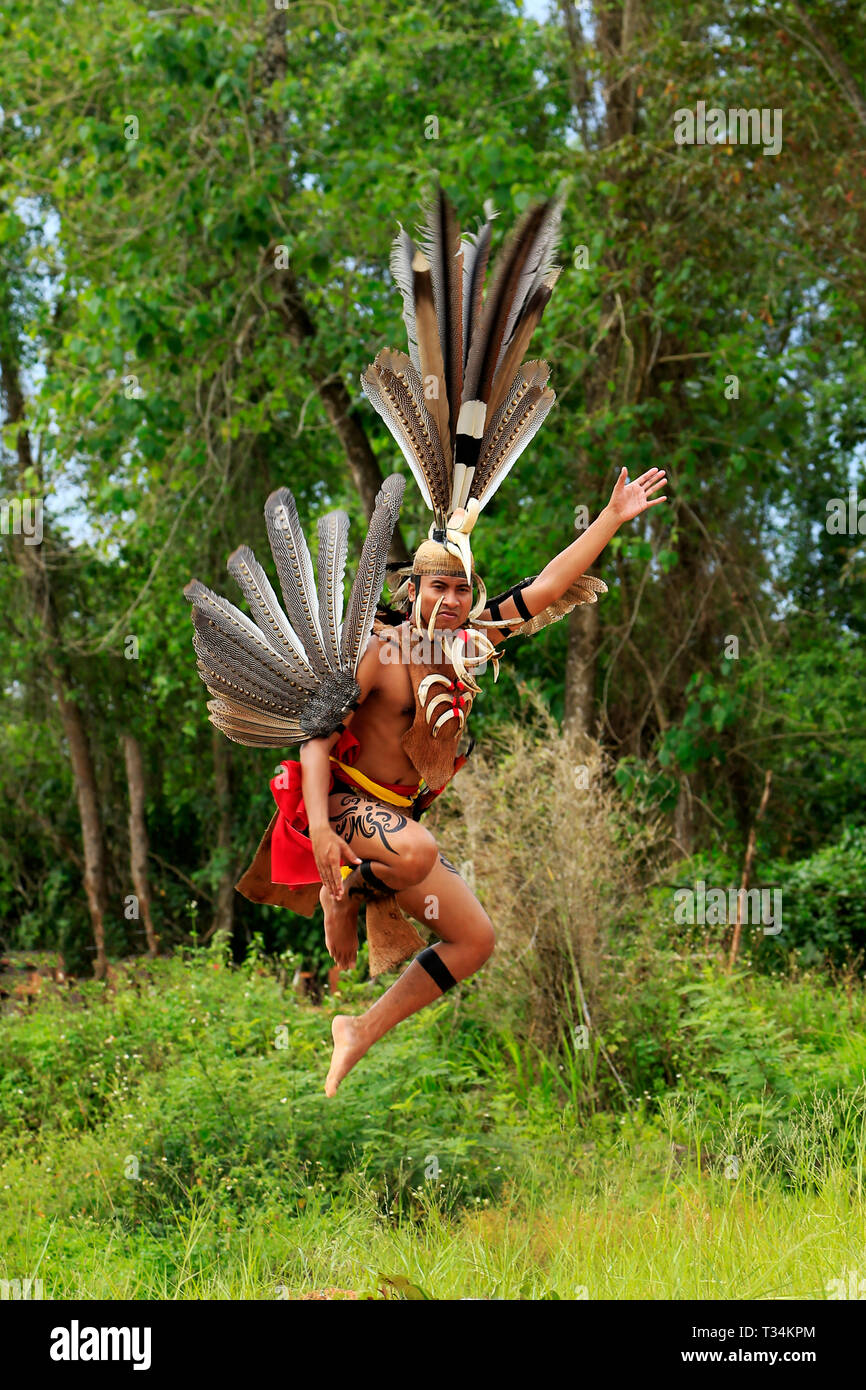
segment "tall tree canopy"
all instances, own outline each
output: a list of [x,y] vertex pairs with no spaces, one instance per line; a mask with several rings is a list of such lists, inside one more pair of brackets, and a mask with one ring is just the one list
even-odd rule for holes
[[[396,7],[382,3],[146,7],[128,0],[46,8],[10,0],[0,18],[3,189],[0,195],[0,372],[3,400],[0,683],[0,908],[8,941],[61,947],[74,965],[183,938],[193,925],[290,933],[298,920],[239,900],[231,888],[268,818],[273,757],[230,746],[207,725],[182,588],[192,575],[222,589],[226,555],[242,541],[262,548],[264,497],[288,483],[305,518],[345,505],[360,529],[381,476],[406,466],[359,391],[358,376],[382,345],[405,346],[400,299],[387,267],[398,221],[411,228],[437,172],[469,229],[490,197],[507,225],[534,197],[565,187],[561,276],[532,349],[550,363],[558,404],[472,537],[491,593],[540,568],[607,499],[618,469],[666,468],[671,502],[620,533],[598,562],[610,594],[509,652],[495,696],[472,712],[476,736],[521,711],[518,677],[535,685],[557,717],[599,736],[613,751],[622,788],[657,796],[682,853],[718,845],[740,854],[770,769],[775,780],[761,835],[771,855],[804,855],[862,817],[866,779],[863,715],[866,240],[864,38],[855,3],[560,3],[547,11],[501,0]],[[781,142],[677,143],[677,114],[699,107],[781,113]],[[409,487],[395,548],[403,556],[428,527],[421,501]],[[42,543],[14,525],[15,502],[44,498]],[[845,526],[833,523],[832,499],[846,500]]]

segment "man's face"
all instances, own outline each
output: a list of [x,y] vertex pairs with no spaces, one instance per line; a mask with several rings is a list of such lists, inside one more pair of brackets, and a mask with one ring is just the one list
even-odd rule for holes
[[[436,619],[436,628],[455,630],[466,623],[472,604],[472,588],[464,576],[456,575],[420,576],[421,596],[420,606],[422,623],[426,626],[437,601],[442,600]],[[413,604],[417,592],[414,582],[410,581],[408,589],[410,600]]]

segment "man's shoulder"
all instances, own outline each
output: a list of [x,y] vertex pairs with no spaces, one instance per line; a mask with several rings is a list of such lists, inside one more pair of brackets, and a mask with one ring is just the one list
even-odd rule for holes
[[399,632],[405,625],[405,621],[398,624],[394,624],[380,617],[376,617],[373,623],[372,630],[375,635],[381,636],[385,636]]
[[359,666],[359,675],[365,696],[376,690],[389,690],[398,680],[401,690],[406,676],[400,678],[397,673],[399,668],[405,664],[403,659],[402,630],[405,626],[396,627],[376,622]]
[[377,619],[373,626],[373,638],[377,639],[379,651],[385,644],[392,644],[399,647],[401,643],[406,626],[405,622],[396,626]]

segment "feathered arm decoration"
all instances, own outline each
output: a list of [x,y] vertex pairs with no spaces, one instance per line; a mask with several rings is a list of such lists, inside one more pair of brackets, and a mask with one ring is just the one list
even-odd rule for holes
[[[474,619],[473,624],[478,627],[507,630],[507,636],[530,636],[566,616],[577,606],[588,603],[597,603],[599,595],[608,592],[608,587],[604,581],[595,576],[585,574],[577,579],[559,598],[528,619],[518,615],[513,618],[502,617],[488,620]],[[487,608],[513,595],[510,588],[487,602]],[[529,586],[537,576],[532,576],[519,582],[514,588],[523,589]]]
[[342,510],[329,514],[319,522],[318,586],[293,496],[287,488],[278,489],[266,500],[265,517],[285,607],[280,604],[270,581],[248,546],[237,548],[227,566],[246,597],[253,619],[195,579],[184,588],[184,596],[193,604],[194,644],[199,672],[213,699],[207,703],[211,722],[232,740],[249,746],[284,747],[331,733],[358,702],[357,667],[370,636],[384,581],[386,562],[405,487],[403,476],[393,473],[379,491],[343,622],[343,589],[348,539],[348,517]]

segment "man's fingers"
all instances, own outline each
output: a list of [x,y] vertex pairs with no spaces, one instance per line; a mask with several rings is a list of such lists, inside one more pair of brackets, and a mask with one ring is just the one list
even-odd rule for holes
[[328,866],[330,878],[330,889],[334,897],[339,897],[342,884],[342,879],[339,870],[339,859],[336,863],[330,862]]
[[332,874],[328,874],[323,880],[324,883],[333,897],[338,898],[342,895],[342,880],[336,880]]

